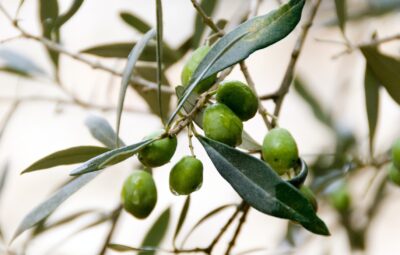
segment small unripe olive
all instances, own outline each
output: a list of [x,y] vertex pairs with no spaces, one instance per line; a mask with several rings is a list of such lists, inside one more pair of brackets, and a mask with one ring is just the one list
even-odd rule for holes
[[152,176],[146,171],[139,170],[131,174],[124,182],[121,194],[122,202],[125,210],[137,218],[142,219],[147,217],[151,213],[155,206],[157,201],[157,191],[155,183]]
[[294,139],[290,133],[286,129],[280,128],[275,128],[268,132],[263,141],[262,151],[263,159],[281,176],[292,168],[295,167],[298,162],[298,150],[297,145]]
[[216,98],[219,103],[222,103],[228,106],[242,121],[246,121],[252,118],[256,113],[258,109],[258,100],[256,96],[252,90],[245,84],[239,81],[230,81],[220,84],[217,91]]
[[208,106],[204,112],[203,119],[203,129],[206,136],[212,139],[226,144],[232,146],[236,146],[242,143],[242,137],[243,125],[241,121],[228,107],[223,104],[218,103]]
[[170,191],[176,195],[187,195],[197,190],[201,187],[203,179],[203,166],[201,161],[192,156],[184,156],[179,162],[175,164],[170,173],[169,179]]
[[[175,136],[171,137],[166,137],[151,143],[139,151],[138,156],[140,162],[146,166],[151,167],[156,167],[161,166],[169,162],[175,152],[177,145],[177,140]],[[164,132],[161,130],[148,136],[143,139],[149,139],[154,138],[162,134]]]
[[391,155],[392,157],[392,161],[395,167],[398,167],[396,168],[400,169],[400,139],[397,139],[393,145],[392,146]]
[[338,210],[338,211],[343,212],[347,211],[350,207],[351,203],[351,198],[348,191],[346,186],[344,185],[343,185],[330,194],[329,200],[330,200],[332,206]]
[[391,181],[398,186],[400,186],[400,171],[394,164],[390,164],[388,170],[388,176]]
[[303,195],[311,204],[315,212],[316,210],[317,212],[318,206],[317,200],[313,191],[308,187],[303,185],[300,189],[300,191]]
[[[200,63],[207,54],[211,48],[208,46],[201,46],[194,51],[191,56],[187,61],[182,71],[181,76],[181,81],[183,86],[188,86],[193,74],[197,68]],[[216,74],[207,78],[199,83],[196,88],[195,91],[199,93],[205,92],[207,90],[213,85],[216,79]]]

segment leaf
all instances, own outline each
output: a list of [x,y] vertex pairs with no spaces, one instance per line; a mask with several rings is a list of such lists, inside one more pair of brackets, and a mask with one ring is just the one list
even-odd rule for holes
[[35,162],[21,172],[21,174],[41,170],[58,166],[65,165],[74,164],[84,162],[94,157],[109,151],[108,148],[93,146],[76,146],[78,147],[73,147],[55,152]]
[[183,247],[191,234],[192,234],[195,229],[196,229],[203,223],[210,218],[216,215],[226,209],[231,207],[238,206],[235,204],[227,204],[218,207],[214,209],[205,215],[199,220],[197,222],[190,230],[182,242],[181,248],[182,247]]
[[335,0],[335,4],[337,17],[338,18],[339,26],[343,34],[345,33],[345,27],[347,15],[346,10],[347,12],[347,7],[346,0]]
[[43,202],[36,207],[27,215],[24,218],[17,229],[11,241],[15,240],[20,234],[29,229],[52,213],[54,210],[72,195],[81,188],[96,177],[96,176],[102,172],[98,171],[80,176],[75,179],[64,186],[54,194],[48,199]]
[[8,179],[9,167],[9,163],[7,162],[2,166],[1,170],[0,181],[0,200],[2,197],[3,191],[6,183]]
[[295,77],[294,82],[294,87],[296,91],[302,98],[311,108],[313,112],[315,117],[322,123],[331,128],[333,127],[333,124],[331,118],[323,109],[323,108],[317,98],[307,89],[306,85],[303,80],[299,77]]
[[0,50],[0,70],[27,77],[30,77],[44,75],[46,74],[44,70],[35,63],[35,62],[23,55],[14,51],[3,49],[5,50]]
[[120,90],[118,102],[116,122],[116,142],[118,148],[119,146],[119,138],[118,140],[119,135],[120,125],[123,107],[124,102],[127,89],[129,85],[136,63],[138,60],[144,49],[151,39],[156,36],[156,30],[152,29],[146,33],[143,37],[135,46],[131,51],[129,55],[128,60],[123,73],[122,77]]
[[164,123],[164,118],[162,108],[162,103],[161,86],[163,71],[162,72],[163,54],[163,19],[162,4],[162,0],[156,0],[156,27],[157,31],[156,42],[157,40],[156,49],[157,71],[156,79],[157,85],[158,91],[157,89],[158,112],[161,119],[162,123]]
[[[244,150],[253,151],[260,151],[261,149],[261,145],[256,141],[245,131],[243,131],[242,134],[242,144],[238,146]],[[195,106],[198,98],[199,97],[197,93],[196,92],[192,92],[191,94],[185,102],[183,106],[184,109],[186,113],[190,113]],[[195,116],[193,120],[200,128],[202,128],[203,110],[200,110]],[[182,86],[178,86],[175,88],[178,98],[181,98],[184,92],[185,88]]]
[[379,108],[379,90],[380,86],[379,82],[374,75],[368,66],[366,64],[365,73],[364,83],[365,89],[365,98],[367,115],[368,119],[369,133],[369,143],[370,153],[373,154],[373,145],[378,118]]
[[377,48],[373,47],[360,47],[361,51],[366,59],[368,68],[370,68],[371,72],[394,100],[400,105],[400,60],[394,58],[390,56],[380,53]]
[[329,235],[329,232],[325,224],[315,213],[309,201],[293,186],[284,180],[279,176],[264,162],[251,156],[226,145],[204,137],[199,136],[198,139],[204,147],[209,157],[220,174],[247,203],[259,211],[269,215],[299,222],[305,228],[314,233],[322,235]]
[[181,211],[179,218],[174,235],[173,240],[173,245],[176,249],[176,240],[185,221],[190,205],[190,194],[186,199]]
[[108,166],[116,164],[132,156],[144,147],[157,139],[147,139],[135,144],[130,145],[111,150],[92,158],[77,168],[71,171],[70,175],[74,176],[96,171],[100,170]]
[[245,59],[251,54],[256,51],[271,45],[287,36],[296,26],[300,20],[305,0],[291,0],[286,4],[281,6],[280,8],[265,15],[256,17],[240,25],[235,29],[224,36],[215,44],[201,62],[195,71],[191,79],[190,83],[185,92],[176,109],[171,116],[168,122],[170,124],[182,107],[184,103],[200,81],[209,77],[228,67]]
[[[117,135],[116,134],[111,126],[107,120],[101,117],[93,115],[89,115],[85,120],[85,124],[88,128],[92,136],[99,141],[104,145],[109,148],[116,148],[116,143],[115,143]],[[123,146],[125,146],[124,142],[120,139],[119,140],[119,144]]]
[[57,17],[55,21],[52,29],[55,30],[59,30],[61,27],[63,25],[74,16],[79,9],[84,1],[85,0],[74,0],[72,4],[68,10],[63,14]]
[[[59,14],[59,8],[57,0],[39,0],[39,8],[40,20],[42,28],[42,33],[44,37],[52,41],[59,42],[59,30],[57,29],[53,31],[54,23],[57,18]],[[59,52],[51,50],[47,48],[47,51],[56,69],[58,68],[59,60]]]
[[155,251],[162,250],[155,247],[147,247],[137,248],[129,246],[118,244],[109,244],[106,246],[112,250],[119,252],[125,252],[140,251],[144,254],[146,255],[149,254],[154,254]]
[[[207,27],[203,20],[202,16],[197,12],[196,11],[196,15],[194,27],[194,33],[192,39],[192,48],[194,49],[199,47],[200,45],[201,40]],[[211,17],[218,4],[218,0],[202,0],[200,4],[200,6],[207,16]]]
[[[164,237],[168,229],[169,222],[170,216],[170,208],[168,207],[159,217],[148,232],[147,233],[142,242],[141,247],[158,247]],[[139,255],[151,255],[155,254],[155,251],[151,251],[149,252],[141,252],[137,254]]]
[[124,22],[132,27],[138,31],[143,34],[147,32],[147,31],[151,29],[151,26],[147,23],[138,17],[131,13],[125,12],[121,12],[120,15],[121,18]]

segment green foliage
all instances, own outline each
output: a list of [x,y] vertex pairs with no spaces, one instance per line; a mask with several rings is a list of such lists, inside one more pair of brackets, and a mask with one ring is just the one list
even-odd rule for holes
[[335,4],[337,17],[339,22],[339,26],[342,32],[345,33],[345,28],[347,16],[347,1],[345,0],[335,0]]
[[369,144],[371,155],[373,151],[373,144],[377,125],[378,121],[379,107],[379,94],[380,84],[379,82],[368,65],[367,64],[365,71],[364,85],[365,89],[365,97],[367,116],[368,120],[369,132]]
[[400,139],[397,139],[393,144],[391,150],[391,156],[394,166],[400,169]]

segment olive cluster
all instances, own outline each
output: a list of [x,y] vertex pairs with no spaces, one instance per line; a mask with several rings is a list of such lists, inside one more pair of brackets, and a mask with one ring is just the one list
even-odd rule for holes
[[392,161],[390,165],[389,164],[388,173],[389,179],[395,184],[399,186],[400,186],[400,139],[399,139],[397,140],[396,140],[392,147],[391,152]]
[[[230,146],[235,147],[242,143],[243,122],[254,117],[258,109],[258,99],[252,89],[247,85],[239,81],[225,81],[218,85],[215,97],[215,103],[208,105],[204,111],[202,123],[205,136]],[[157,200],[157,189],[152,176],[149,171],[141,170],[133,173],[125,181],[122,190],[122,201],[125,209],[134,216],[141,219],[147,217],[155,207]],[[295,168],[298,164],[299,160],[297,144],[292,136],[285,128],[275,128],[268,132],[264,139],[262,149],[262,158],[277,174],[282,175]],[[188,195],[201,187],[203,180],[203,163],[194,156],[185,156],[176,163],[170,171],[169,182],[171,192],[176,195]],[[177,146],[177,138],[173,136],[167,136],[152,142],[139,151],[138,158],[143,165],[149,169],[161,166],[169,162],[174,154]],[[203,46],[194,51],[182,71],[181,79],[184,86],[188,86],[197,67],[210,50],[210,46]],[[194,91],[202,93],[210,89],[216,81],[216,74],[200,82]],[[302,186],[300,190],[313,206],[316,211],[317,203],[314,195],[308,187]],[[161,130],[144,138],[149,139],[158,137],[165,132]]]

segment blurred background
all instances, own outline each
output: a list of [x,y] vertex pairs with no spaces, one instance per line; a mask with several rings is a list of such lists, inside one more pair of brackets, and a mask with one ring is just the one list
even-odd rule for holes
[[[57,85],[52,64],[43,45],[33,40],[19,38],[0,43],[0,64],[19,59],[37,74],[33,79],[0,71],[0,167],[9,169],[0,200],[0,225],[5,240],[1,249],[20,253],[30,233],[25,233],[7,248],[8,241],[24,216],[67,180],[69,172],[75,166],[67,166],[23,175],[19,173],[33,162],[55,151],[78,145],[101,145],[90,134],[84,122],[90,114],[104,117],[114,126],[120,79],[100,70],[96,70],[67,56],[61,56],[59,74],[63,87]],[[336,41],[345,41],[337,24],[334,2],[326,0],[322,3],[299,60],[296,73],[333,119],[338,130],[355,135],[357,145],[354,149],[361,159],[368,157],[368,123],[365,109],[364,88],[365,60],[359,51],[332,58],[347,48]],[[125,0],[86,0],[74,16],[62,27],[60,43],[71,52],[109,43],[137,41],[142,35],[122,21],[119,14],[123,12],[133,13],[151,25],[155,25],[155,1]],[[320,237],[303,231],[299,246],[282,245],[288,221],[270,217],[252,209],[234,250],[235,254],[256,247],[268,248],[255,254],[351,254],[345,230],[337,221],[338,214],[323,199],[319,199],[319,215],[331,229],[332,237]],[[291,89],[284,102],[279,125],[290,130],[297,141],[301,156],[308,162],[313,162],[319,153],[335,153],[336,136],[334,132],[316,119],[311,108],[295,90]],[[153,170],[159,197],[155,211],[145,220],[138,220],[123,212],[112,242],[135,246],[139,246],[144,235],[158,216],[170,205],[172,209],[171,225],[161,247],[170,247],[173,231],[185,198],[174,196],[169,190],[168,182],[169,170],[180,157],[188,154],[186,133],[179,136],[178,149],[170,164]],[[110,168],[78,192],[53,213],[51,220],[55,221],[71,213],[87,209],[106,212],[114,209],[120,201],[120,190],[125,177],[140,164],[134,157]],[[75,234],[81,227],[93,222],[94,215],[86,215],[70,223],[41,235],[28,245],[27,254],[96,254],[104,241],[110,225],[105,223]],[[400,24],[399,1],[355,1],[348,1],[348,13],[354,15],[366,10],[384,10],[380,12],[371,12],[347,23],[346,34],[352,44],[369,43],[374,32],[383,37],[399,33]],[[301,26],[298,26],[288,37],[272,46],[255,53],[246,61],[260,96],[273,92],[279,87]],[[400,189],[388,184],[387,195],[368,232],[366,254],[398,255],[400,220],[400,205],[397,201]],[[183,233],[201,217],[214,208],[224,204],[240,202],[240,198],[218,174],[199,143],[195,141],[195,151],[205,166],[203,187],[192,195],[192,202]],[[128,90],[120,135],[127,144],[136,143],[151,131],[162,127],[159,117],[151,114],[144,100],[133,90]],[[196,12],[189,0],[163,0],[165,41],[173,48],[178,47],[193,33]],[[379,117],[375,141],[375,155],[385,153],[400,134],[399,126],[400,116],[399,107],[385,90],[381,90]],[[211,241],[210,233],[217,233],[234,209],[228,209],[197,229],[187,243],[188,248],[206,245]],[[37,0],[26,0],[19,12],[19,24],[32,34],[42,34]],[[231,20],[249,7],[248,1],[232,0],[220,0],[212,16],[214,20],[224,19]],[[365,194],[369,181],[377,172],[363,169],[349,186],[355,207],[364,207]],[[245,129],[260,143],[267,131],[261,118],[257,117],[245,123]],[[172,87],[180,84],[180,72],[189,53],[169,68],[166,74]],[[125,59],[84,55],[89,59],[121,71],[124,67]],[[0,41],[19,34],[4,16],[0,14]],[[399,41],[382,45],[382,52],[399,57]],[[260,1],[259,14],[263,14],[278,6],[275,0]],[[74,98],[97,105],[107,105],[111,110],[105,111],[72,103]],[[4,0],[0,3],[14,16],[20,1]],[[245,81],[239,69],[235,68],[228,78]],[[59,1],[60,12],[69,8],[72,1]],[[223,237],[221,244],[229,242],[233,227]],[[226,246],[220,244],[214,254],[222,254]],[[272,110],[273,103],[265,102],[266,109]],[[308,1],[304,14],[308,13],[312,1]],[[171,103],[172,108],[176,102],[175,97]],[[363,220],[355,217],[354,222]],[[109,250],[107,254],[117,254]]]

